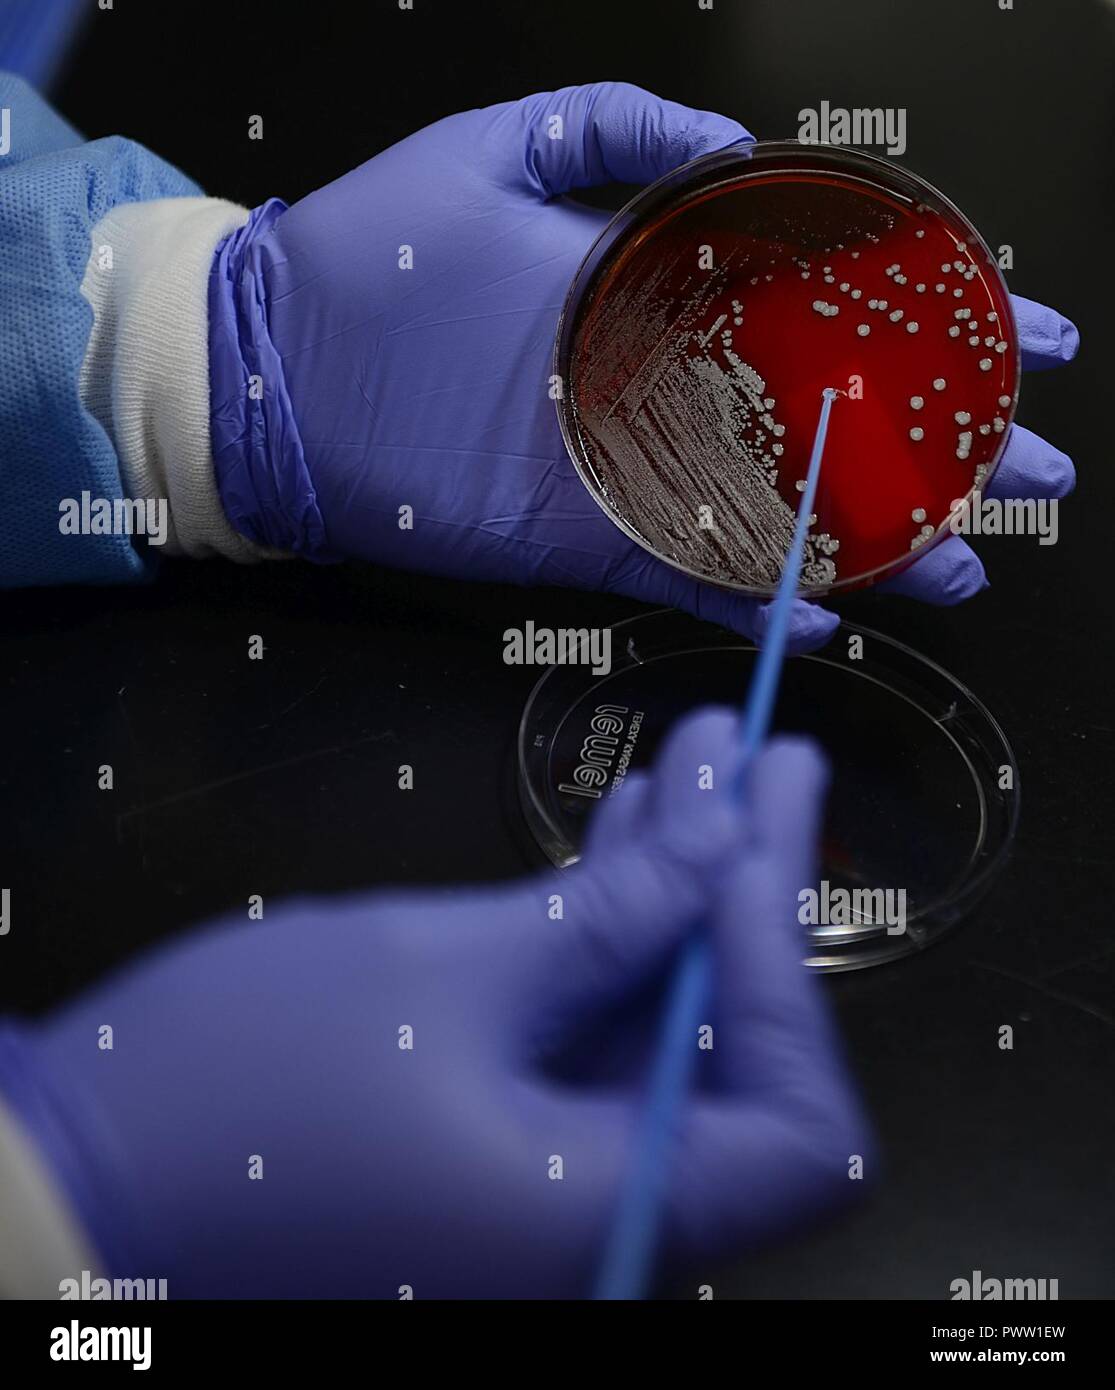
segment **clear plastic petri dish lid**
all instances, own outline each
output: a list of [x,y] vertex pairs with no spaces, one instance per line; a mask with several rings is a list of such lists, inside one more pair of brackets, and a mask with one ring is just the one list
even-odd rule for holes
[[[803,959],[825,972],[856,969],[903,957],[934,942],[970,910],[1003,866],[1014,836],[1020,801],[1015,760],[1003,732],[983,704],[947,671],[903,644],[870,629],[844,624],[825,649],[786,662],[772,731],[808,734],[824,748],[832,766],[816,901],[802,903]],[[628,772],[651,765],[662,735],[691,708],[713,702],[736,707],[748,685],[757,649],[744,638],[671,610],[635,618],[611,628],[612,671],[598,678],[584,665],[553,666],[537,683],[524,710],[519,731],[518,768],[521,803],[532,835],[553,864],[564,867],[576,862],[591,818],[607,798],[620,793]]]
[[890,161],[843,147],[782,142],[735,146],[694,160],[643,191],[607,225],[575,276],[560,319],[554,368],[563,385],[557,408],[567,448],[584,483],[614,523],[657,558],[701,580],[756,594],[773,593],[787,552],[825,386],[841,391],[833,409],[801,580],[802,592],[814,595],[859,587],[896,573],[947,535],[954,508],[990,483],[1017,404],[1021,359],[1010,297],[996,260],[970,221],[930,184]]

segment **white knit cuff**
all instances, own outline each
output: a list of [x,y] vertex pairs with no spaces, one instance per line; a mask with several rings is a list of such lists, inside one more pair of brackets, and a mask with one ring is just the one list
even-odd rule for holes
[[220,241],[248,220],[247,209],[218,199],[184,197],[118,205],[93,228],[91,253],[81,289],[93,309],[94,323],[80,374],[79,400],[104,428],[118,455],[126,493],[132,499],[166,500],[169,516],[164,553],[203,556],[220,554],[241,562],[277,554],[244,539],[227,521],[218,492],[211,449],[209,410],[208,285],[214,252]]
[[13,1114],[0,1101],[0,1297],[22,1299],[59,1299],[62,1279],[80,1279],[84,1270],[99,1274],[99,1260]]

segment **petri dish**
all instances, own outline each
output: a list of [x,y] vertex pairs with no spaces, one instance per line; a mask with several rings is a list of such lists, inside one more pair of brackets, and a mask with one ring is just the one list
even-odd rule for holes
[[1000,458],[1017,403],[1021,359],[1009,293],[995,259],[969,220],[930,184],[889,161],[844,147],[771,142],[737,146],[695,160],[644,190],[610,222],[579,268],[563,309],[555,347],[559,420],[574,465],[597,502],[620,528],[656,557],[704,581],[762,596],[774,592],[788,548],[825,386],[837,388],[800,587],[814,595],[861,587],[898,572],[947,535],[953,507],[987,485]]
[[[830,903],[843,891],[851,911],[824,913],[834,924],[802,925],[803,960],[821,971],[853,970],[901,958],[934,943],[969,912],[1005,864],[1015,833],[1019,804],[1016,761],[1004,734],[985,706],[945,669],[890,637],[845,622],[827,648],[786,662],[772,731],[809,734],[824,748],[832,766],[817,892],[827,883]],[[673,611],[660,611],[613,626],[611,674],[595,678],[585,666],[553,666],[536,684],[523,711],[518,742],[519,793],[527,825],[546,856],[560,868],[576,863],[591,817],[635,769],[650,766],[664,732],[690,708],[712,702],[736,706],[749,680],[757,650],[745,638]]]

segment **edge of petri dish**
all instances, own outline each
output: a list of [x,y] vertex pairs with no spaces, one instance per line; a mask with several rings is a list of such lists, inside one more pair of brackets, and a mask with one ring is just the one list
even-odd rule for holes
[[[936,898],[920,905],[909,917],[905,934],[891,938],[876,924],[847,928],[826,940],[825,932],[809,938],[804,963],[824,974],[856,970],[918,954],[950,931],[976,905],[1005,866],[1014,843],[1020,812],[1021,788],[1013,749],[997,719],[977,696],[937,662],[885,633],[844,621],[839,628],[843,635],[859,635],[895,654],[897,666],[904,663],[931,676],[957,696],[950,707],[957,711],[963,703],[973,720],[989,765],[997,767],[1007,761],[1017,772],[1010,800],[1003,800],[996,844],[988,846],[989,823],[987,794],[968,752],[931,709],[931,693],[922,687],[925,703],[877,676],[840,666],[859,679],[867,680],[910,704],[948,738],[973,780],[980,809],[980,831],[969,869]],[[756,645],[741,636],[671,609],[660,609],[615,623],[610,631],[623,636],[612,644],[617,655],[608,678],[594,679],[593,690],[601,687],[612,677],[658,659],[705,651],[712,647],[756,651]],[[550,862],[560,869],[574,866],[581,857],[537,790],[528,740],[536,736],[531,723],[542,700],[553,694],[556,681],[575,679],[582,667],[550,666],[532,687],[520,718],[517,740],[517,777],[520,802],[531,836]],[[638,630],[655,634],[657,644],[648,656],[631,653]],[[546,754],[580,696],[571,701],[562,694],[562,713],[551,729]],[[837,665],[824,648],[792,659]],[[661,629],[672,628],[666,642]],[[647,653],[647,643],[639,637],[639,644]]]
[[[938,210],[956,219],[984,257],[988,273],[997,280],[1011,317],[1015,385],[1004,429],[982,479],[965,493],[965,502],[989,484],[998,470],[1017,411],[1021,381],[1021,352],[1011,293],[999,265],[979,230],[953,202],[926,179],[903,166],[851,146],[792,140],[742,141],[686,162],[641,190],[611,218],[584,256],[565,296],[556,331],[552,362],[554,374],[568,384],[571,347],[583,300],[605,261],[622,249],[626,234],[647,218],[653,206],[680,197],[685,185],[704,173],[721,167],[739,174],[741,166],[774,159],[826,160],[859,166],[863,181],[870,183],[874,174],[889,197],[896,191],[885,184],[905,181],[910,187],[909,200],[939,204]],[[570,389],[554,402],[567,454],[589,495],[614,525],[656,560],[706,585],[761,598],[770,598],[778,585],[760,586],[713,579],[662,554],[603,498],[583,449]],[[851,592],[901,574],[952,533],[945,521],[921,546],[885,565],[829,585],[798,585],[799,596],[817,599],[836,593]],[[796,168],[794,172],[809,173],[809,168]]]

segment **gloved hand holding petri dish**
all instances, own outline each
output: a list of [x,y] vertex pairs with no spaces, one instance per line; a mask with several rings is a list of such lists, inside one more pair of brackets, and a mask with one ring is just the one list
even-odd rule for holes
[[799,590],[810,598],[869,584],[897,573],[947,534],[954,506],[991,480],[1017,403],[1020,356],[1010,297],[994,257],[967,218],[926,182],[890,162],[849,149],[789,142],[734,146],[693,161],[647,188],[610,223],[583,263],[568,296],[558,334],[555,368],[567,386],[558,408],[567,445],[584,482],[613,522],[659,559],[701,580],[761,596],[774,592],[790,542],[824,387],[843,393],[833,408]]

